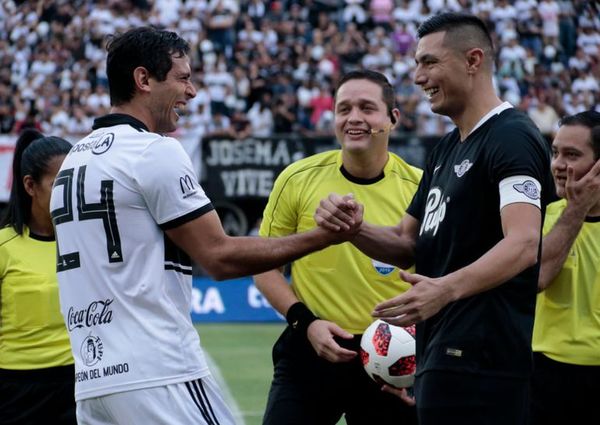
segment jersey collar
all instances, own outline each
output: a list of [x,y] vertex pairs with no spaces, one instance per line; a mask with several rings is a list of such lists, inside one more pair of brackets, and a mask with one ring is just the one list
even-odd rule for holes
[[149,131],[145,124],[139,120],[130,115],[118,113],[113,114],[109,114],[95,119],[92,129],[95,130],[100,128],[116,126],[117,125],[129,125],[134,128],[138,131]]

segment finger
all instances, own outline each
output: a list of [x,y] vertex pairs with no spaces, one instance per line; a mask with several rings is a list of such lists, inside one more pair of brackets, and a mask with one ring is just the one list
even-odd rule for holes
[[332,226],[334,230],[342,230],[340,229],[348,230],[352,223],[352,218],[348,215],[344,213],[345,220],[338,217],[322,207],[318,207],[315,213],[315,220],[320,226],[325,227],[327,223]]
[[337,232],[341,230],[341,227],[330,222],[326,220],[317,213],[315,213],[314,217],[313,217],[318,226],[330,231]]
[[373,311],[375,312],[382,313],[388,310],[400,307],[406,303],[408,291],[404,293],[388,300],[383,301],[375,306]]
[[336,324],[333,324],[330,328],[330,332],[335,336],[340,337],[344,339],[351,339],[355,336],[354,335],[346,331],[342,328]]
[[414,285],[422,280],[423,276],[416,274],[412,274],[407,272],[403,270],[400,270],[400,275],[401,279],[407,283]]

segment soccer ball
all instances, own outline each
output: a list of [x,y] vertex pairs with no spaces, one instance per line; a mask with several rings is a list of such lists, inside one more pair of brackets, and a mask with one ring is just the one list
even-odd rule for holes
[[415,326],[405,327],[394,326],[378,319],[371,324],[365,331],[361,340],[360,356],[365,370],[370,377],[380,384],[388,384],[398,388],[412,387],[416,367],[415,354]]

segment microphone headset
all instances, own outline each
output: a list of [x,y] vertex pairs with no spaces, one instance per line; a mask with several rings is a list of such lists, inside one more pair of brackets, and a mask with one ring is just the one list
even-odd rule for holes
[[394,123],[389,123],[385,128],[381,129],[376,129],[372,128],[370,129],[370,133],[371,135],[383,133],[391,132],[394,126]]

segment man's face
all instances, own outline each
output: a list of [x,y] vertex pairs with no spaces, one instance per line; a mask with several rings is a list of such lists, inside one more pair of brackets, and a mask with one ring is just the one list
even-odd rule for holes
[[[387,143],[392,126],[387,107],[382,97],[382,88],[375,83],[365,79],[354,79],[346,82],[337,91],[335,102],[335,131],[337,139],[345,151],[365,151],[371,149],[375,146],[382,146],[387,150]],[[379,132],[373,135],[371,130]]]
[[191,70],[188,56],[172,56],[172,67],[168,73],[165,80],[160,82],[151,77],[152,92],[150,108],[154,125],[153,131],[159,133],[168,133],[177,130],[177,122],[179,118],[178,109],[184,109],[188,101],[196,95],[196,90],[191,81]]
[[464,110],[468,100],[466,91],[468,78],[466,60],[454,50],[443,45],[445,32],[437,32],[425,36],[419,40],[415,56],[416,67],[414,77],[414,83],[422,88],[430,102],[432,111],[438,114],[445,115],[451,118],[460,114]]
[[557,195],[562,198],[566,197],[565,187],[568,167],[573,169],[573,178],[577,180],[587,173],[595,163],[594,153],[591,141],[591,130],[587,127],[579,125],[565,125],[560,127],[552,143],[552,157],[551,168],[556,188]]

